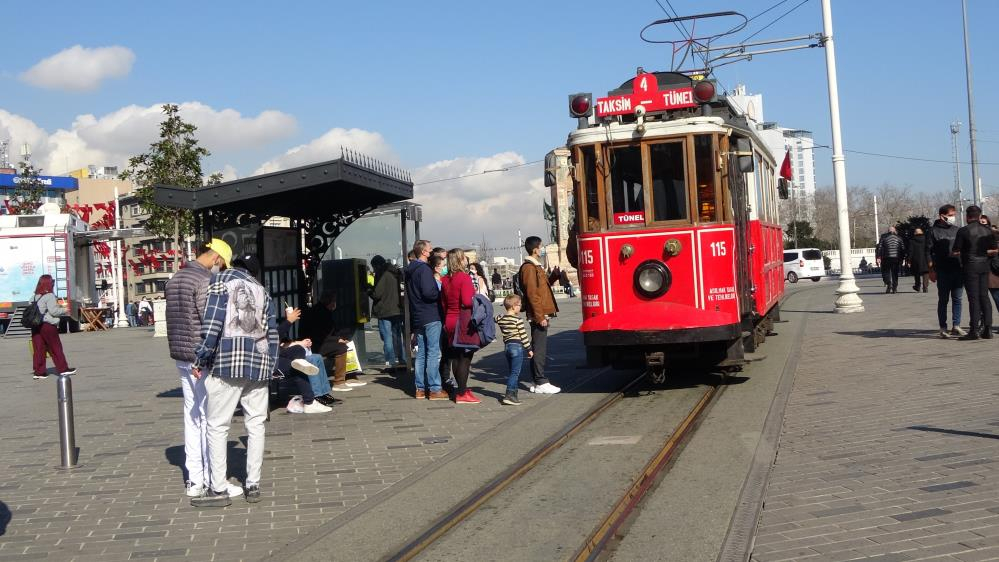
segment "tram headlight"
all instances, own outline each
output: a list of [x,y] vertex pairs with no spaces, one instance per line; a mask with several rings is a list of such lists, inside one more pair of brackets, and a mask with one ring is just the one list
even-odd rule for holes
[[650,260],[639,265],[636,269],[634,275],[634,282],[635,288],[643,297],[650,298],[656,298],[666,293],[669,289],[671,285],[671,274],[666,265],[658,261]]

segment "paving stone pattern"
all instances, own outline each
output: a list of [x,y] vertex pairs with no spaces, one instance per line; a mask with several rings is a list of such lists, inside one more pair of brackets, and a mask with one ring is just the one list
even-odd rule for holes
[[753,560],[867,560],[878,561],[929,560],[974,561],[999,559],[999,361],[999,339],[967,342],[937,339],[935,285],[928,294],[913,294],[907,282],[900,294],[883,295],[880,279],[861,281],[866,313],[849,315],[830,314],[832,299],[817,299],[807,329],[753,554]]
[[[229,508],[195,510],[183,495],[183,445],[180,383],[163,338],[153,338],[150,331],[139,328],[63,336],[69,362],[80,369],[74,383],[77,440],[82,467],[72,471],[56,470],[59,458],[55,379],[32,381],[27,340],[0,340],[0,429],[0,560],[225,560],[258,559],[434,462],[508,418],[528,410],[532,401],[545,399],[522,392],[526,407],[503,407],[497,402],[505,385],[506,365],[499,344],[477,354],[470,385],[480,393],[482,405],[457,407],[449,402],[416,401],[409,396],[411,379],[386,375],[363,376],[372,384],[341,395],[344,401],[331,415],[291,415],[276,409],[268,425],[262,487],[263,501],[252,506],[237,498]],[[230,475],[245,477],[245,433],[238,415],[230,435]],[[568,313],[552,332],[578,326],[578,314]],[[369,351],[382,349],[376,333],[367,337]]]

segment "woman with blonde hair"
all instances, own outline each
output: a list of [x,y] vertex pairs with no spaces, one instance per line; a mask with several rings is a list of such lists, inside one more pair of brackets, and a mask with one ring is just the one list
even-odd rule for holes
[[42,321],[40,325],[31,329],[31,336],[33,351],[33,378],[37,380],[46,378],[46,353],[50,354],[58,373],[62,375],[71,375],[76,373],[76,369],[68,366],[61,343],[58,327],[61,317],[67,313],[66,309],[60,306],[56,297],[53,292],[54,282],[52,275],[44,274],[39,279],[36,286],[32,302],[37,304],[39,311],[42,315]]
[[444,317],[444,327],[447,339],[446,355],[450,363],[457,385],[455,389],[455,404],[475,404],[480,402],[467,387],[471,361],[478,342],[478,336],[465,338],[475,292],[472,280],[467,270],[464,252],[460,249],[453,249],[447,252],[447,274],[442,278],[441,301]]

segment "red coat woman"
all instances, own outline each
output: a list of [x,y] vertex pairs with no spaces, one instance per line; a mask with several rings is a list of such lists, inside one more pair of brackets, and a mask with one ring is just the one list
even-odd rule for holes
[[447,340],[446,354],[457,383],[454,401],[459,404],[472,404],[480,402],[467,387],[471,362],[474,351],[453,346],[455,334],[463,310],[466,311],[464,316],[469,318],[475,291],[471,278],[466,270],[464,255],[461,249],[451,249],[447,256],[448,274],[442,278],[441,295],[441,303],[444,314],[444,327]]

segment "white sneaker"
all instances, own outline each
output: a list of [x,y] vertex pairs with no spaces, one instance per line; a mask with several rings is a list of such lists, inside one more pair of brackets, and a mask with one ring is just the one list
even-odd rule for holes
[[940,329],[939,334],[940,338],[945,339],[949,339],[950,335],[947,329]]
[[332,408],[324,405],[317,401],[314,401],[310,404],[304,404],[304,413],[307,414],[320,413],[324,413],[332,411]]
[[534,392],[544,394],[556,394],[560,392],[561,388],[553,385],[550,383],[546,383],[537,386]]
[[294,359],[291,364],[294,369],[299,371],[309,376],[316,376],[319,372],[319,368],[311,363],[303,359]]
[[186,484],[187,488],[185,493],[187,497],[200,497],[205,493],[205,489],[204,485],[200,484],[195,484],[189,480]]
[[357,379],[347,379],[346,383],[345,384],[350,387],[359,387],[364,386],[369,383],[362,381],[361,381]]
[[954,326],[951,331],[951,334],[957,336],[963,336],[967,334],[967,332],[962,329],[962,328],[958,326]]
[[227,481],[225,489],[216,491],[216,492],[221,493],[227,493],[230,498],[233,498],[242,496],[244,492],[242,487]]
[[331,387],[331,391],[336,392],[345,392],[353,390],[348,384],[332,384]]

